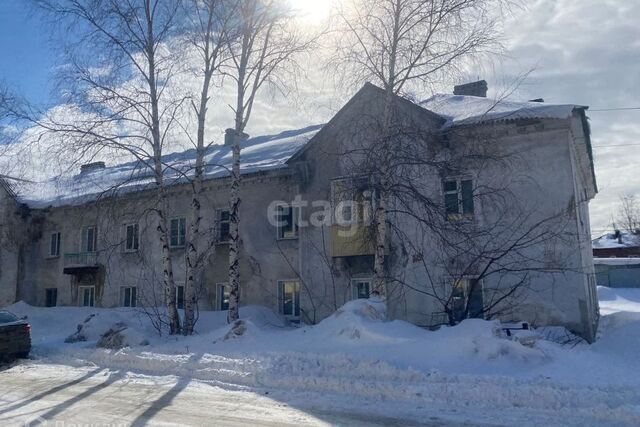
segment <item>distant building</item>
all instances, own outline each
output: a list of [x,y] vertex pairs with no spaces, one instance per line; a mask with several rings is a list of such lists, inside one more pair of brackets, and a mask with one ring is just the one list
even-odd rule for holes
[[607,234],[596,239],[592,242],[593,252],[593,256],[596,258],[608,258],[615,257],[619,258],[634,257],[640,257],[640,235],[635,235],[617,230],[612,233]]
[[596,274],[597,285],[615,288],[640,288],[640,257],[636,258],[594,258],[594,263]]

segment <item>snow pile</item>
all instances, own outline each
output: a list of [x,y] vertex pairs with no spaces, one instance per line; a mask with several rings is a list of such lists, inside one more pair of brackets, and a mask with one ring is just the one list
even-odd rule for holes
[[503,100],[498,100],[482,97],[442,94],[438,94],[420,103],[420,106],[441,116],[447,120],[443,127],[446,128],[461,125],[467,125],[495,121],[522,119],[566,119],[570,117],[575,109],[580,109],[585,107],[573,105],[559,105],[536,102],[519,102]]
[[[34,355],[50,363],[83,366],[89,363],[112,369],[155,375],[173,375],[209,381],[227,387],[244,387],[254,390],[286,390],[293,393],[318,393],[322,395],[400,402],[417,406],[450,405],[452,401],[464,406],[509,412],[514,410],[551,411],[559,417],[594,417],[606,423],[640,425],[640,357],[640,289],[599,289],[603,317],[599,340],[593,346],[576,339],[565,329],[549,327],[527,332],[516,331],[513,339],[505,339],[500,322],[469,319],[456,326],[427,331],[406,322],[386,320],[385,303],[375,300],[358,300],[347,303],[333,315],[314,326],[292,327],[280,316],[263,307],[241,307],[242,323],[227,325],[225,312],[202,312],[193,337],[155,335],[147,319],[134,310],[61,307],[52,309],[33,307],[20,303],[8,308],[15,313],[28,315],[34,337]],[[96,348],[97,340],[119,321],[148,338],[149,346],[132,345],[116,350]],[[92,314],[96,314],[82,328],[88,341],[64,344],[64,339]]]

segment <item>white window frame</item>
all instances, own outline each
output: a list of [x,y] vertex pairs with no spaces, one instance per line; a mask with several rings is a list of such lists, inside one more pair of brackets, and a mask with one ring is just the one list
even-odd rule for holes
[[[475,218],[477,209],[475,197],[473,193],[475,179],[471,176],[465,175],[460,176],[453,176],[447,177],[442,180],[442,186],[445,215],[448,221],[471,220]],[[472,193],[473,211],[470,213],[464,213],[464,203],[462,183],[467,181],[471,182]],[[457,213],[447,213],[446,196],[453,194],[457,195],[458,205]],[[456,190],[446,190],[446,182],[456,182]]]
[[[170,218],[169,225],[169,248],[184,248],[186,244],[187,228],[187,222],[186,217],[182,216],[177,217]],[[174,245],[172,241],[172,228],[174,221],[178,221],[178,232],[177,236],[178,242]],[[180,223],[182,220],[184,223],[184,233],[182,236],[182,242],[180,242]]]
[[[293,206],[286,204],[277,204],[276,207],[276,212],[278,224],[276,227],[276,233],[277,240],[295,240],[299,238],[299,228],[301,208]],[[282,231],[284,227],[280,223],[280,214],[282,208],[291,209],[291,216],[293,223],[293,231],[294,235],[290,236],[285,236]]]
[[[230,222],[231,224],[230,215],[230,209],[216,209],[216,226],[215,230],[216,236],[216,243],[229,243],[229,235],[223,240],[221,237],[222,224],[228,224],[230,229]],[[225,220],[222,220],[222,212],[229,212],[229,219]]]
[[[123,246],[123,252],[128,253],[133,253],[138,251],[140,246],[140,240],[139,223],[125,223],[123,226],[124,239]],[[136,243],[135,247],[129,247],[128,234],[129,227],[133,227],[135,232],[132,243],[134,242]]]
[[351,278],[352,293],[352,297],[355,301],[355,299],[363,299],[359,297],[359,290],[358,285],[365,283],[368,285],[368,298],[370,298],[372,292],[373,282],[372,278],[368,277],[364,277],[360,278]]
[[[86,226],[82,228],[82,237],[81,248],[80,253],[97,253],[97,238],[98,230],[97,226],[93,225],[94,226]],[[90,229],[93,230],[92,249],[93,250],[89,250],[88,245],[89,247],[89,238],[88,234]]]
[[[137,307],[137,300],[138,302],[137,293],[137,286],[121,286],[120,289],[120,307],[133,308]],[[129,305],[127,305],[127,298],[126,291],[129,290]]]
[[[61,244],[61,232],[52,232],[51,234],[50,232],[49,247],[49,258],[57,258],[60,256]],[[52,251],[53,243],[54,235],[56,240],[56,244],[55,247],[56,251],[54,254]]]
[[[301,318],[302,312],[301,303],[300,280],[296,279],[290,279],[288,280],[278,280],[277,284],[278,306],[278,310],[280,314],[284,316],[288,319],[293,321],[297,321]],[[295,283],[296,285],[294,292],[292,308],[292,314],[284,314],[284,285],[287,283]],[[297,293],[297,305],[296,302],[296,297],[295,293]],[[296,311],[298,311],[299,315],[295,315]]]
[[229,292],[230,291],[230,287],[228,283],[229,282],[222,282],[216,284],[216,311],[225,311],[228,309],[222,308],[222,304],[224,299],[224,292],[225,288],[229,288]]
[[[92,285],[88,285],[88,286],[83,285],[78,287],[78,306],[83,307],[95,307],[95,293],[96,287]],[[91,299],[92,305],[85,305],[84,302],[84,291],[86,290],[90,290],[91,292]]]

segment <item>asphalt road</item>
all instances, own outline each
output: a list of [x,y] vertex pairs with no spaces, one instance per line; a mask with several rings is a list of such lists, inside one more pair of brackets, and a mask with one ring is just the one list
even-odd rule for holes
[[172,426],[178,425],[199,426],[313,426],[326,425],[349,426],[402,426],[413,425],[440,426],[449,424],[433,416],[419,422],[390,417],[313,407],[313,402],[306,401],[300,396],[289,396],[280,392],[256,391],[239,389],[231,390],[223,386],[174,377],[152,377],[111,371],[96,367],[74,367],[25,362],[0,370],[0,426],[60,426],[136,426],[149,425]]

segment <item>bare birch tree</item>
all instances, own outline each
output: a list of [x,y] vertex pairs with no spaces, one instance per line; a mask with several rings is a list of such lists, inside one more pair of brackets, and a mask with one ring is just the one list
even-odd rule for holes
[[640,235],[640,203],[634,194],[628,194],[620,197],[620,198],[616,220],[617,225],[623,229],[631,235],[635,234]]
[[380,85],[386,92],[381,134],[370,153],[376,158],[370,160],[377,163],[377,198],[373,217],[375,224],[374,291],[383,294],[385,287],[385,254],[387,250],[388,228],[386,211],[389,201],[389,179],[391,159],[394,144],[389,137],[394,120],[394,109],[395,95],[406,95],[410,90],[421,89],[447,78],[473,56],[498,47],[498,22],[493,13],[496,7],[506,2],[500,0],[363,0],[349,3],[338,12],[339,27],[336,52],[328,63],[342,71],[339,75],[342,82],[353,85],[360,85],[367,81]]
[[227,0],[190,0],[185,3],[188,26],[186,34],[189,51],[194,50],[198,60],[194,65],[201,84],[199,98],[190,102],[197,119],[196,154],[193,179],[191,184],[193,189],[191,207],[190,233],[187,243],[185,297],[185,316],[183,330],[185,336],[193,333],[195,322],[196,295],[195,291],[197,275],[207,248],[199,247],[201,216],[201,194],[205,164],[204,157],[211,142],[207,142],[206,122],[212,86],[219,75],[221,66],[228,57],[228,48],[231,35],[231,22],[236,12],[234,4]]
[[173,266],[169,246],[167,189],[164,177],[165,169],[162,157],[183,102],[181,98],[172,96],[169,86],[177,66],[169,48],[176,31],[180,0],[140,0],[116,1],[82,0],[35,0],[36,4],[62,26],[66,34],[74,34],[67,39],[68,64],[62,76],[71,113],[63,117],[50,116],[37,122],[40,127],[61,137],[66,152],[77,156],[110,153],[136,158],[153,176],[156,194],[157,236],[161,247],[164,290],[171,334],[179,333],[181,329],[176,303],[176,290]]
[[229,282],[230,288],[228,321],[233,322],[239,319],[239,298],[240,276],[239,266],[240,254],[240,242],[239,233],[241,196],[240,191],[241,178],[240,169],[241,144],[247,137],[245,130],[250,120],[256,96],[267,83],[282,87],[295,77],[296,71],[295,55],[306,50],[310,42],[302,36],[300,30],[291,25],[289,11],[276,1],[270,0],[235,0],[236,13],[235,23],[237,36],[229,42],[230,65],[226,73],[234,81],[236,89],[235,106],[232,107],[235,115],[232,154],[232,176],[230,194],[229,269]]

